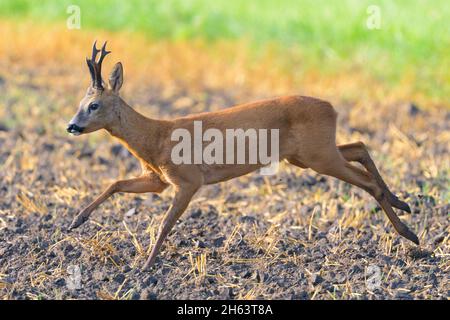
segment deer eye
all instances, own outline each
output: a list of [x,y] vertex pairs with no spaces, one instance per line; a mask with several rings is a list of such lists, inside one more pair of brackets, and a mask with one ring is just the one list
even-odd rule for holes
[[99,104],[97,103],[91,103],[88,108],[88,110],[89,112],[97,110],[99,108]]

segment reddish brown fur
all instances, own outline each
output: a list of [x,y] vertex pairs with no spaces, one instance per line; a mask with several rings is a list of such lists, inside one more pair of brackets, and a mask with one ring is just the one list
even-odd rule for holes
[[[202,185],[220,182],[246,174],[262,167],[257,164],[219,164],[208,165],[204,164],[176,165],[171,162],[171,149],[177,142],[171,141],[171,133],[177,128],[186,128],[193,134],[193,120],[202,120],[203,129],[216,128],[222,131],[232,128],[279,129],[280,135],[280,161],[285,159],[290,163],[302,168],[310,168],[318,172],[338,178],[366,190],[378,201],[399,234],[418,244],[418,238],[399,219],[393,211],[392,206],[408,211],[410,207],[391,193],[378,172],[364,145],[360,142],[340,146],[336,146],[335,139],[337,114],[329,103],[315,98],[300,96],[283,97],[240,105],[215,112],[196,114],[170,120],[159,120],[147,118],[135,111],[119,97],[118,92],[122,83],[122,66],[117,63],[110,77],[110,87],[103,90],[90,89],[80,105],[80,110],[73,120],[82,119],[85,133],[104,128],[119,140],[136,157],[140,160],[142,167],[142,175],[137,178],[115,182],[102,194],[75,217],[70,229],[77,227],[87,220],[93,210],[114,193],[119,192],[141,193],[146,192],[161,192],[169,186],[174,186],[175,196],[172,204],[164,218],[155,244],[145,266],[149,267],[153,264],[163,242],[177,220],[186,209],[192,197]],[[94,101],[101,103],[102,107],[92,115],[86,116],[86,108]],[[364,166],[365,170],[356,167],[348,161],[358,161]]]

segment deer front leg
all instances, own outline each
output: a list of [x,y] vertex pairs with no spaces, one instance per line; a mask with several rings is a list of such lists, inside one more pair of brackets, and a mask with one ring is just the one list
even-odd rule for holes
[[73,220],[69,228],[69,231],[78,227],[88,220],[91,213],[102,203],[115,193],[119,192],[136,193],[141,193],[152,192],[159,193],[163,191],[168,185],[162,181],[160,179],[156,174],[152,173],[150,174],[146,174],[136,178],[124,180],[120,180],[113,183],[98,197],[85,208],[78,213]]
[[163,243],[167,236],[174,226],[176,222],[183,212],[184,212],[196,191],[198,190],[198,186],[189,185],[177,187],[176,194],[173,200],[172,204],[166,213],[160,226],[158,234],[157,239],[147,260],[144,266],[144,270],[150,268],[154,263],[157,255]]

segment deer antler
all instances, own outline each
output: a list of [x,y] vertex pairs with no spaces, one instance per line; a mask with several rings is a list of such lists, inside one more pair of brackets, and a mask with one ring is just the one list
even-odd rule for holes
[[[106,46],[107,42],[105,41],[101,49],[102,50],[97,49],[96,44],[96,40],[93,45],[92,51],[92,55],[91,59],[86,58],[87,65],[88,65],[91,76],[92,82],[92,87],[98,89],[102,90],[104,89],[101,74],[101,68],[104,57],[111,52],[106,50]],[[96,59],[99,52],[100,52],[100,57],[97,63]]]

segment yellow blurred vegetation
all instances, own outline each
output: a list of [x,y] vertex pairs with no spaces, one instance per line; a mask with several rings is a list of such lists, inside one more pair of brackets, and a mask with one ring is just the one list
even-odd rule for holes
[[[218,89],[225,88],[244,93],[248,96],[274,96],[284,94],[301,94],[320,97],[333,101],[337,100],[389,105],[400,101],[417,103],[427,109],[445,106],[443,101],[414,90],[414,77],[407,75],[393,88],[381,79],[376,79],[361,67],[343,66],[334,71],[325,74],[313,69],[302,63],[302,52],[289,47],[283,48],[273,45],[267,45],[255,55],[244,40],[223,40],[212,43],[206,43],[200,40],[159,40],[153,41],[138,33],[97,31],[69,30],[56,24],[41,24],[29,21],[16,22],[5,19],[0,22],[2,37],[0,44],[0,68],[8,73],[13,72],[20,79],[21,68],[35,69],[36,81],[49,81],[44,77],[51,77],[54,82],[52,89],[59,92],[71,87],[80,85],[80,81],[87,86],[89,79],[84,59],[90,52],[92,43],[96,38],[100,43],[107,39],[112,53],[105,61],[104,77],[115,62],[120,61],[125,65],[125,93],[131,96],[135,90],[143,91],[148,86],[162,85],[169,96],[175,83],[188,86],[192,92],[200,94],[204,88]],[[54,72],[62,68],[73,73],[74,77],[67,77],[65,72]]]

